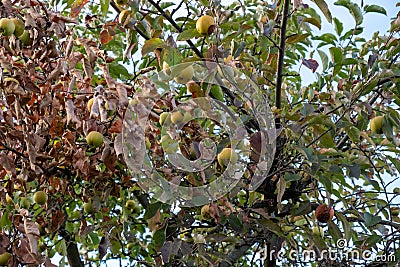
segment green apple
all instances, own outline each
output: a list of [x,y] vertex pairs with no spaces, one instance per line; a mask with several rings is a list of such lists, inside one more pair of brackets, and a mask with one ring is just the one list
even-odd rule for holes
[[191,80],[192,80],[194,74],[194,70],[192,66],[190,65],[178,73],[178,74],[174,79],[177,83],[181,84],[185,84]]
[[86,140],[89,146],[96,148],[101,146],[103,144],[104,140],[103,136],[100,132],[94,131],[92,131],[87,135]]
[[233,150],[230,148],[225,148],[218,154],[217,158],[218,162],[221,166],[226,166],[230,163],[229,162],[235,163],[238,159],[237,153]]
[[203,35],[210,35],[213,31],[215,27],[215,25],[214,18],[208,15],[204,15],[199,18],[196,23],[196,28],[199,33]]
[[34,202],[40,205],[42,205],[46,203],[47,201],[47,197],[48,199],[47,193],[43,191],[37,191],[34,195],[33,200],[34,198]]
[[382,134],[383,132],[383,128],[382,130],[383,124],[384,116],[378,116],[371,119],[370,123],[370,127],[371,131],[377,134]]
[[6,252],[0,255],[0,266],[7,266],[8,264],[8,262],[12,255],[10,253]]
[[93,213],[94,211],[94,209],[91,201],[89,202],[87,202],[83,204],[83,208],[86,213]]
[[14,24],[15,26],[14,35],[18,37],[22,35],[24,33],[25,27],[25,23],[21,20],[17,18],[12,18],[11,20]]
[[30,34],[28,30],[24,30],[24,32],[18,37],[21,41],[24,46],[28,46],[31,45],[31,41]]
[[4,18],[0,19],[0,32],[5,36],[10,36],[14,33],[15,29],[15,26],[12,20],[7,18]]
[[138,214],[140,211],[140,209],[136,202],[133,200],[127,200],[126,204],[125,205],[126,208],[132,211],[132,213]]
[[31,200],[27,197],[22,197],[24,198],[21,198],[20,204],[22,208],[29,209],[31,204]]

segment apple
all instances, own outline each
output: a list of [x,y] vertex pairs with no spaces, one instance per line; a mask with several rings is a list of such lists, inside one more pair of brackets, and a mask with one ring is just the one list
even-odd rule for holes
[[211,218],[210,213],[210,204],[206,204],[208,205],[204,205],[201,209],[201,215],[203,218],[204,219],[209,219]]
[[8,262],[12,255],[10,253],[6,252],[0,255],[0,265],[3,266],[7,266],[8,264]]
[[318,206],[315,212],[315,217],[319,222],[324,223],[331,221],[334,215],[334,209],[325,204],[322,204]]
[[370,123],[370,127],[371,131],[377,134],[381,134],[383,133],[383,129],[382,128],[383,124],[384,116],[378,116],[371,119]]
[[93,98],[91,98],[87,103],[87,108],[90,113],[95,99]]
[[213,31],[215,27],[214,17],[208,15],[204,15],[199,18],[196,23],[196,28],[199,33],[203,35],[210,35]]
[[92,131],[87,135],[86,140],[89,146],[96,148],[101,146],[103,144],[104,140],[103,136],[100,132],[94,131]]
[[160,125],[163,125],[169,114],[169,112],[165,112],[161,113],[159,117],[159,121]]
[[140,208],[139,207],[134,200],[127,200],[126,204],[125,205],[126,208],[132,211],[132,213],[138,214],[140,212]]
[[22,35],[24,33],[25,27],[25,23],[21,20],[17,18],[12,18],[11,20],[14,24],[15,26],[14,35],[18,37]]
[[29,46],[31,43],[30,34],[28,30],[24,30],[24,32],[18,37],[21,41],[24,46]]
[[47,197],[48,199],[47,193],[46,193],[43,191],[37,191],[34,195],[33,200],[34,198],[34,202],[40,205],[42,205],[46,203],[47,201]]
[[5,36],[10,36],[14,33],[15,29],[15,26],[12,20],[7,18],[4,18],[0,19],[0,32]]
[[179,124],[183,122],[184,120],[184,114],[180,111],[176,111],[171,114],[171,122],[175,124]]
[[231,160],[233,164],[234,163],[238,160],[238,157],[235,151],[230,148],[225,148],[218,154],[217,158],[218,162],[221,166],[227,166]]
[[179,72],[179,73],[174,79],[177,83],[181,84],[185,84],[192,80],[194,74],[194,70],[192,66],[191,65]]
[[22,208],[29,209],[31,204],[31,200],[27,197],[22,197],[24,198],[21,198],[20,204]]
[[87,202],[83,204],[83,208],[86,213],[93,213],[94,211],[93,207],[92,202]]

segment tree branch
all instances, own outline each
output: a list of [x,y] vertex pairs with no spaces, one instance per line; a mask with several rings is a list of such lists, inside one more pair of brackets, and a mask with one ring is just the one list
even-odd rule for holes
[[[289,12],[290,0],[284,0],[283,7],[283,11],[280,32],[280,40],[278,56],[278,61],[277,78],[276,85],[275,100],[275,104],[276,108],[280,109],[281,107],[281,97],[282,89],[283,69],[285,52],[286,38],[286,33],[288,14]],[[277,128],[280,128],[280,119],[276,117],[276,122]]]

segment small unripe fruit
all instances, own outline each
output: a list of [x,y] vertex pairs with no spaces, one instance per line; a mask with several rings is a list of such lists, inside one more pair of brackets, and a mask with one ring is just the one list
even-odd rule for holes
[[103,135],[100,133],[96,131],[92,131],[87,135],[86,140],[89,146],[96,148],[100,147],[103,143],[104,142]]
[[371,131],[377,134],[382,134],[383,132],[383,128],[382,130],[384,117],[382,116],[378,116],[371,119],[370,123],[370,127]]
[[192,80],[194,74],[194,70],[192,66],[190,65],[178,73],[178,74],[174,79],[177,83],[181,84],[185,84],[191,80]]
[[134,213],[138,214],[140,212],[140,208],[139,207],[134,200],[127,200],[126,204],[125,205],[126,208],[132,211],[132,213]]
[[22,35],[23,34],[25,29],[25,25],[23,21],[17,18],[12,18],[11,21],[13,22],[15,26],[14,35],[18,37]]
[[235,151],[230,148],[225,148],[218,154],[217,158],[218,162],[221,166],[226,166],[230,163],[228,162],[236,163],[236,162],[238,159],[238,157]]
[[12,20],[7,18],[4,18],[0,19],[0,32],[5,36],[10,36],[14,33],[15,29],[15,26]]
[[28,46],[31,45],[31,41],[30,34],[28,30],[24,30],[24,32],[18,37],[21,41],[24,46]]
[[23,197],[20,202],[21,207],[27,209],[29,209],[31,204],[31,200],[27,197]]
[[93,213],[94,211],[93,206],[91,202],[88,202],[83,204],[83,208],[86,213]]
[[90,99],[89,100],[87,104],[87,108],[90,113],[94,102],[94,98],[92,98]]
[[203,35],[210,35],[213,31],[215,27],[215,25],[214,18],[208,15],[204,15],[197,20],[196,24],[196,28],[199,33]]
[[212,218],[210,216],[210,205],[208,204],[206,205],[204,205],[201,209],[201,214],[204,219],[208,219]]
[[168,112],[165,112],[161,113],[159,117],[159,121],[160,125],[163,125],[169,114]]
[[10,253],[6,252],[0,255],[0,266],[7,266],[8,264],[8,262],[12,255]]
[[47,193],[46,193],[43,191],[37,191],[34,195],[34,202],[40,205],[42,205],[46,203],[47,201]]
[[171,121],[173,124],[177,124],[182,123],[184,119],[184,115],[183,113],[179,111],[176,111],[171,114]]
[[319,222],[324,223],[331,221],[334,215],[334,209],[325,204],[322,204],[318,206],[315,212],[315,217]]

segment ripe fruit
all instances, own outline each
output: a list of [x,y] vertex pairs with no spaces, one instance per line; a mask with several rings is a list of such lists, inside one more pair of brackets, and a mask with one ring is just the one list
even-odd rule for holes
[[160,125],[163,125],[165,121],[169,114],[168,112],[164,112],[160,114],[159,121]]
[[221,166],[227,166],[231,160],[233,164],[234,163],[238,160],[238,157],[235,151],[234,151],[230,148],[225,148],[218,154],[217,158],[218,162]]
[[14,35],[18,37],[22,35],[23,34],[25,29],[25,25],[23,21],[17,18],[12,18],[11,21],[13,22],[15,26]]
[[87,202],[83,204],[83,208],[86,213],[93,213],[94,211],[93,206],[91,202]]
[[204,219],[208,219],[212,218],[210,216],[210,205],[208,204],[206,205],[204,205],[201,209],[201,214]]
[[182,123],[184,119],[184,115],[183,113],[179,111],[176,111],[171,114],[171,122],[175,124],[177,124]]
[[6,252],[0,255],[0,265],[2,266],[6,266],[8,265],[8,261],[11,257],[12,255],[10,253]]
[[120,24],[124,25],[124,26],[130,22],[132,16],[130,10],[124,10],[119,14],[119,18],[118,20]]
[[315,216],[318,221],[322,223],[326,223],[332,220],[332,219],[334,215],[334,209],[325,204],[322,204],[318,206],[315,212]]
[[370,123],[370,127],[371,131],[377,134],[382,134],[383,132],[382,128],[383,124],[384,116],[378,116],[371,119]]
[[101,146],[102,145],[104,141],[103,136],[102,134],[96,131],[92,131],[87,135],[86,140],[89,146],[96,148]]
[[31,43],[30,34],[28,30],[24,30],[24,32],[18,37],[21,41],[24,46],[29,46]]
[[140,211],[139,207],[134,200],[127,200],[126,204],[125,205],[126,208],[132,211],[132,213],[139,213]]
[[31,204],[31,200],[27,197],[23,197],[20,202],[21,207],[27,209],[29,209]]
[[15,29],[15,26],[12,20],[7,18],[3,18],[1,19],[0,20],[0,33],[1,31],[4,36],[10,36],[14,33]]
[[90,99],[89,100],[87,104],[87,108],[90,113],[94,102],[94,98],[92,98]]
[[47,201],[47,193],[46,193],[43,191],[37,191],[34,195],[34,202],[40,205],[42,205],[46,203]]
[[178,74],[174,79],[177,83],[181,84],[185,84],[191,80],[192,80],[194,74],[194,70],[192,66],[190,65],[178,73]]
[[204,15],[197,20],[196,24],[196,28],[199,33],[203,35],[210,35],[213,31],[215,27],[215,25],[214,18],[208,15]]

